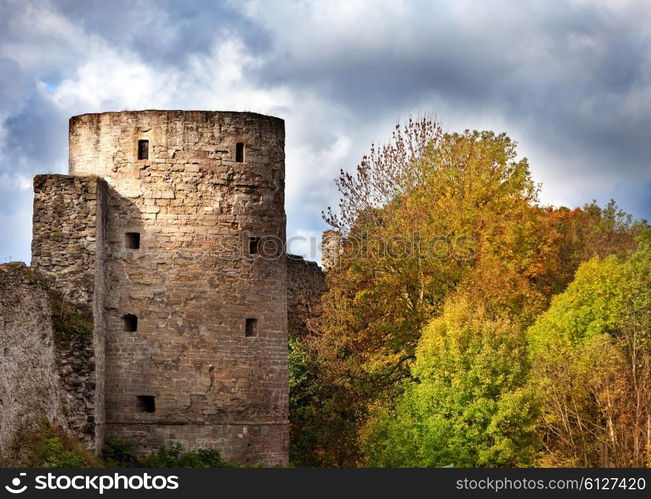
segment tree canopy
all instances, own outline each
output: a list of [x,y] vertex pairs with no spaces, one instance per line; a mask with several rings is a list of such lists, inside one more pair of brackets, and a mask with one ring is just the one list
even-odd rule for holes
[[338,210],[329,209],[323,217],[344,236],[343,251],[336,266],[329,271],[318,317],[313,322],[313,333],[295,343],[294,372],[302,377],[292,388],[292,458],[299,464],[338,466],[383,465],[443,466],[449,464],[470,466],[529,465],[549,447],[550,435],[536,415],[539,399],[544,381],[533,381],[529,365],[541,365],[536,352],[546,350],[549,338],[589,338],[593,332],[581,330],[582,321],[601,331],[586,306],[565,317],[559,310],[573,307],[574,300],[562,305],[562,294],[547,313],[553,297],[565,291],[582,263],[599,256],[599,263],[586,264],[577,279],[599,264],[612,281],[604,290],[584,290],[584,296],[603,291],[603,308],[595,306],[607,326],[621,319],[620,303],[629,299],[609,296],[611,289],[630,277],[617,277],[615,268],[637,248],[636,237],[645,232],[647,226],[619,210],[614,202],[603,208],[594,203],[575,209],[541,206],[526,158],[518,157],[517,146],[507,135],[486,131],[446,132],[427,118],[396,127],[391,143],[371,149],[353,174],[342,171],[337,182],[341,195]]

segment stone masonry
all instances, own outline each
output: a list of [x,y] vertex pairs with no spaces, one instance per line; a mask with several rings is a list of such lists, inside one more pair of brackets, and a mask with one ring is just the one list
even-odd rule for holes
[[45,418],[53,424],[67,425],[64,404],[64,394],[61,387],[57,366],[57,355],[51,318],[52,312],[48,291],[22,262],[0,265],[0,357],[0,466],[6,466],[15,434],[38,425],[40,418]]
[[45,421],[52,425],[74,434],[91,449],[95,448],[96,385],[92,321],[87,318],[38,272],[22,263],[0,264],[0,467],[14,464],[14,460],[24,451],[15,437],[41,427]]
[[[69,175],[39,175],[34,180],[33,268],[24,270],[39,284],[30,284],[14,270],[0,272],[0,287],[22,278],[21,284],[0,303],[0,337],[6,351],[34,349],[8,362],[0,355],[6,386],[1,393],[0,416],[18,418],[28,410],[12,399],[19,397],[39,402],[49,420],[62,424],[98,452],[106,438],[117,436],[132,441],[140,455],[157,449],[164,441],[179,441],[186,449],[216,447],[225,459],[241,463],[286,464],[288,457],[288,385],[287,342],[288,328],[297,335],[307,327],[307,318],[323,287],[323,276],[317,264],[285,256],[284,169],[284,121],[253,113],[151,110],[81,115],[69,120]],[[7,322],[13,305],[23,315],[24,329]],[[13,379],[22,368],[30,372],[23,384]],[[57,315],[64,313],[75,325],[69,331]],[[0,433],[0,447],[10,440],[10,432]],[[33,378],[50,371],[39,388]]]
[[323,268],[326,272],[336,266],[339,258],[343,251],[343,242],[344,240],[340,232],[332,230],[326,230],[322,235],[322,242],[321,246],[322,254],[322,262]]
[[288,334],[290,338],[302,338],[314,329],[309,322],[318,314],[317,308],[322,294],[325,290],[325,275],[317,263],[304,260],[301,256],[288,255],[287,263],[288,279]]
[[[83,389],[83,397],[75,398],[68,403],[67,417],[70,428],[93,449],[100,449],[104,435],[104,303],[106,299],[106,253],[107,183],[97,177],[79,177],[60,175],[37,175],[34,180],[34,204],[32,254],[32,267],[53,292],[55,311],[63,307],[71,307],[81,320],[87,322],[91,331],[87,334],[74,336],[74,341],[59,342],[61,377],[73,385],[80,385]],[[54,314],[53,323],[60,319]]]

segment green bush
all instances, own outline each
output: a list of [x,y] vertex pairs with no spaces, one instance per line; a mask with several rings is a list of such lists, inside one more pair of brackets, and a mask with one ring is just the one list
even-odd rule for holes
[[112,437],[105,442],[102,450],[102,454],[104,465],[108,467],[134,467],[138,465],[138,462],[133,451],[133,446],[131,442],[122,439],[118,437]]
[[74,450],[66,450],[63,442],[60,437],[53,437],[44,441],[38,448],[38,454],[40,461],[39,466],[51,468],[81,468],[87,466],[86,458],[82,455]]
[[20,467],[39,467],[58,468],[69,467],[74,468],[97,467],[101,465],[94,455],[75,437],[66,433],[63,429],[57,426],[52,426],[48,421],[44,421],[36,427],[26,428],[19,432],[10,449],[7,461],[3,466]]
[[524,330],[515,322],[503,317],[492,317],[463,297],[446,301],[442,316],[432,320],[424,329],[416,350],[416,358],[410,367],[413,380],[405,383],[405,390],[393,410],[378,405],[364,430],[362,442],[367,456],[366,465],[373,467],[503,467],[528,466],[534,463],[539,445],[535,429],[538,412],[535,396],[527,388],[528,363]]
[[7,458],[0,465],[5,467],[56,468],[118,467],[179,468],[223,468],[232,466],[223,460],[218,450],[202,448],[186,452],[180,443],[172,441],[164,443],[159,449],[143,459],[137,459],[132,442],[116,437],[108,438],[102,449],[102,460],[98,460],[76,437],[68,434],[61,428],[50,425],[46,420],[34,428],[25,428],[20,432],[9,450]]
[[142,467],[159,468],[221,468],[229,466],[222,459],[219,452],[215,449],[201,449],[185,452],[181,444],[177,442],[168,442],[161,447],[157,452],[151,454],[141,462]]

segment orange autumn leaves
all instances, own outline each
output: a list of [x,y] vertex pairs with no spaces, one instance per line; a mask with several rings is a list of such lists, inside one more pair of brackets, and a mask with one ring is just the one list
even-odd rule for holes
[[[549,305],[552,297],[566,289],[580,263],[595,255],[624,254],[634,247],[634,237],[641,229],[612,204],[602,209],[593,204],[580,209],[555,209],[539,205],[538,189],[531,178],[527,160],[517,156],[516,145],[507,135],[488,132],[447,133],[425,118],[397,128],[392,143],[372,149],[353,175],[342,172],[338,183],[342,196],[337,217],[330,210],[325,218],[347,238],[339,265],[330,272],[320,315],[313,325],[314,333],[295,345],[303,352],[301,369],[309,370],[312,381],[291,395],[302,401],[292,417],[292,453],[297,464],[357,466],[371,463],[367,436],[374,433],[370,429],[381,413],[394,420],[412,382],[423,383],[412,369],[427,325],[443,317],[447,308],[462,302],[468,314],[475,309],[486,326],[471,329],[490,338],[491,324],[505,332],[505,342],[524,337],[524,332]],[[522,421],[528,431],[518,437],[528,441],[525,458],[488,445],[486,452],[505,457],[485,461],[494,464],[532,463],[531,447],[537,439],[529,433],[535,421]],[[502,394],[505,398],[521,396],[526,376],[522,376]],[[495,430],[493,438],[507,446],[512,442]],[[504,364],[526,369],[505,354]],[[473,452],[468,451],[466,464],[482,465],[480,461],[472,461]],[[432,399],[419,407],[439,407]],[[533,409],[517,417],[534,418]],[[434,465],[437,461],[422,459],[422,465]],[[439,385],[435,392],[443,397],[446,391]],[[499,410],[508,412],[513,407],[508,404]],[[309,399],[301,398],[308,389]],[[450,455],[439,448],[439,455]],[[496,351],[505,352],[497,343]],[[481,431],[481,425],[469,431]]]

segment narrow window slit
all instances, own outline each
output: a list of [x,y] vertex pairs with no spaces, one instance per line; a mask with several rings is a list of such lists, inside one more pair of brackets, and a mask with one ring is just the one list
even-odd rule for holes
[[149,159],[149,140],[139,140],[138,143],[138,159],[141,160],[145,159]]
[[139,249],[140,247],[140,233],[136,232],[128,232],[125,234],[125,238],[126,248],[129,249]]
[[138,317],[132,314],[127,314],[123,316],[124,327],[124,331],[129,332],[138,332]]
[[238,162],[244,162],[244,143],[239,142],[237,143],[236,144],[236,148],[235,161]]
[[156,412],[156,406],[155,397],[150,395],[138,395],[137,398],[137,406],[139,412],[152,413]]
[[257,336],[257,322],[258,322],[256,318],[247,318],[245,322],[245,336],[248,337],[253,337]]
[[260,237],[254,236],[253,236],[249,238],[249,254],[252,255],[257,255],[259,252],[260,241]]

